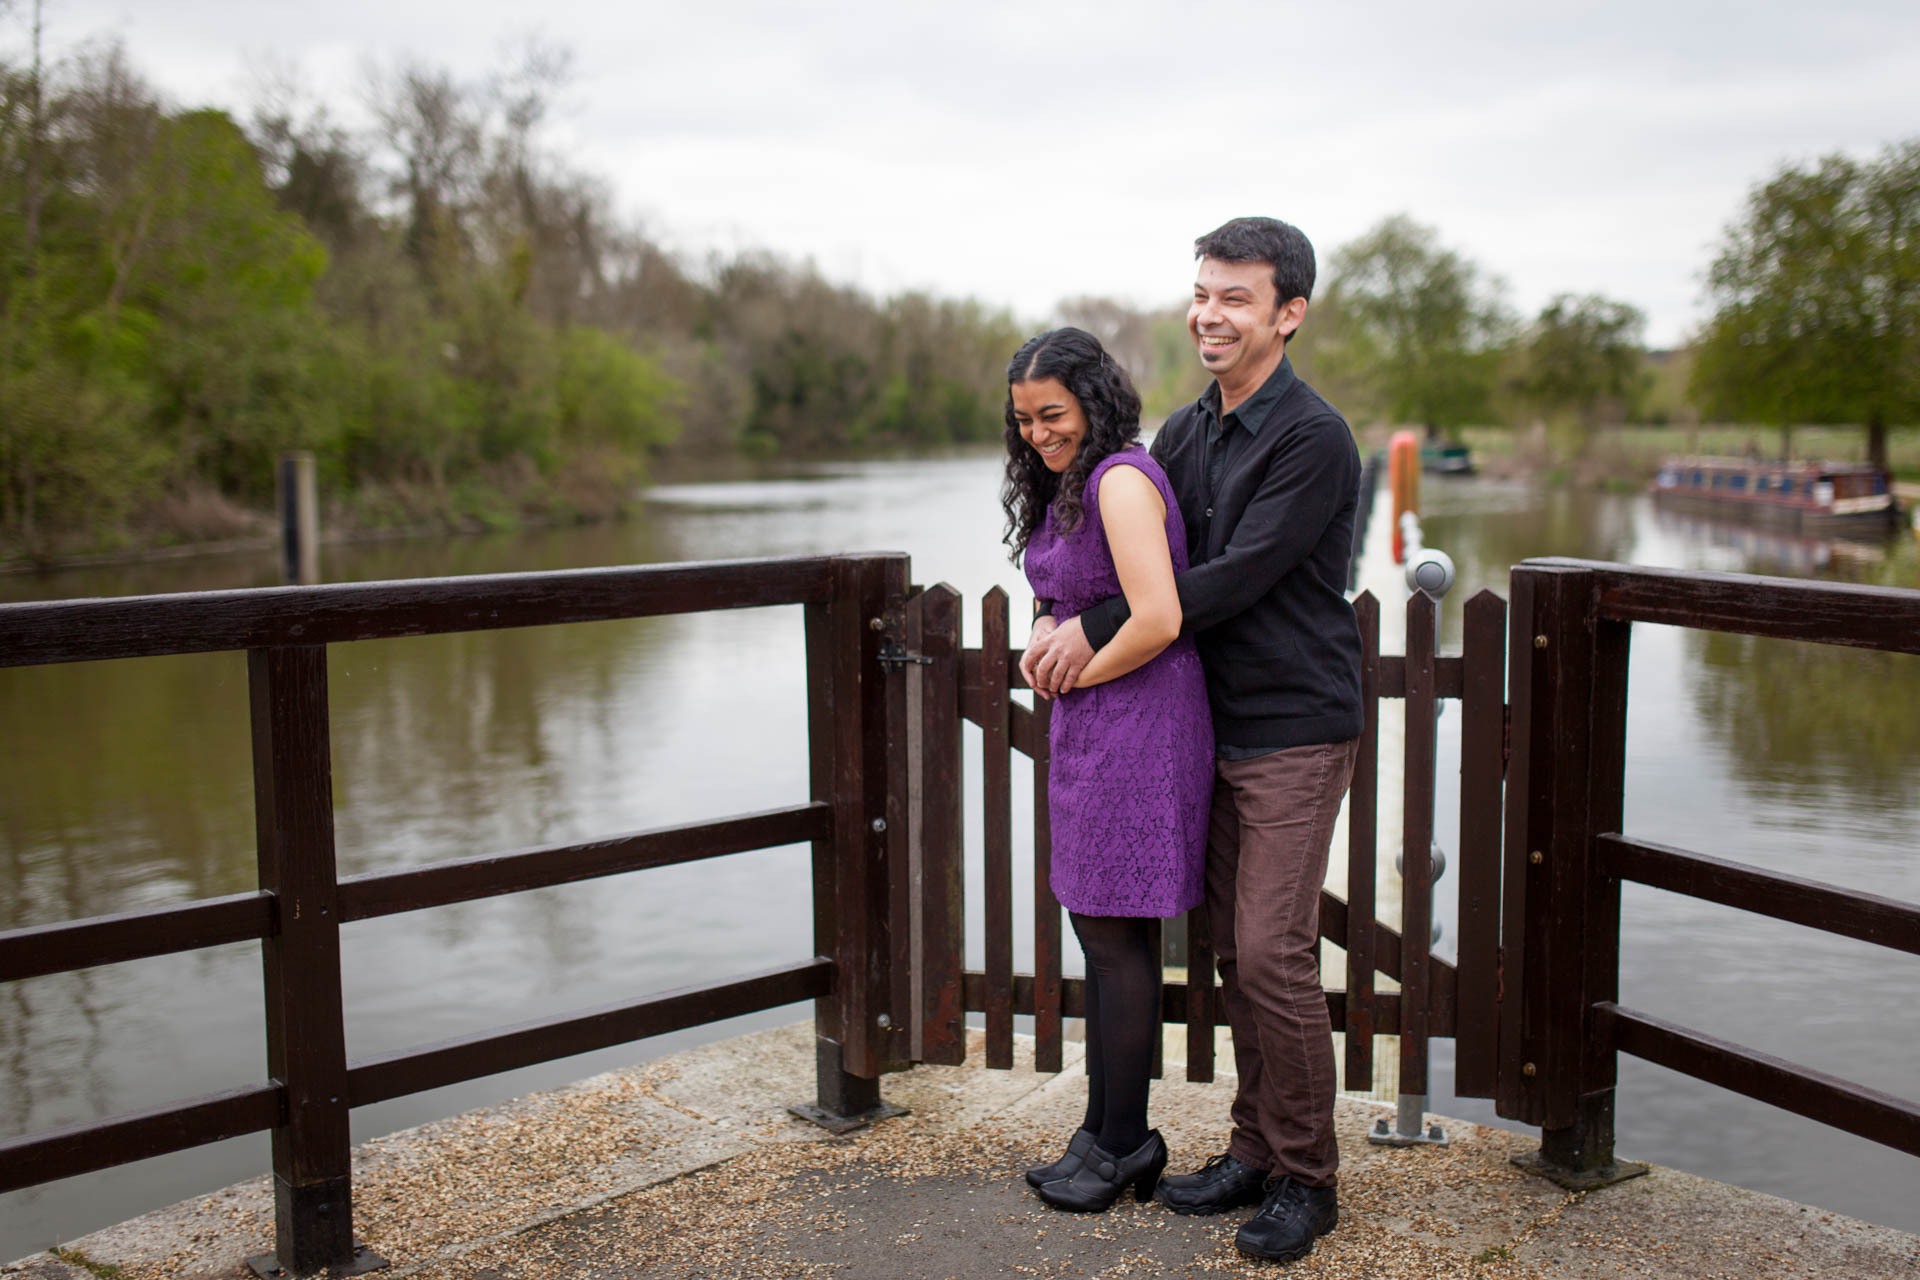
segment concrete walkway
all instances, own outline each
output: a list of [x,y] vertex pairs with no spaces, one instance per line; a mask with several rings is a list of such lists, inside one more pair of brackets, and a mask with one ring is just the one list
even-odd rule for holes
[[[784,1106],[812,1095],[811,1023],[745,1036],[371,1142],[355,1152],[356,1224],[359,1236],[394,1265],[380,1275],[428,1280],[677,1280],[682,1277],[833,1277],[849,1280],[956,1277],[1178,1277],[1274,1273],[1231,1248],[1232,1231],[1250,1212],[1193,1220],[1129,1201],[1100,1216],[1057,1214],[1033,1198],[1020,1175],[1025,1166],[1054,1158],[1084,1106],[1084,1078],[1073,1062],[1059,1077],[1034,1074],[1027,1042],[1013,1072],[927,1066],[885,1080],[884,1095],[912,1113],[840,1139],[789,1117]],[[1362,1137],[1381,1105],[1342,1099],[1342,1225],[1287,1274],[1316,1277],[1721,1277],[1920,1278],[1920,1238],[1665,1169],[1595,1194],[1573,1195],[1513,1168],[1507,1157],[1538,1145],[1530,1136],[1448,1121],[1449,1147],[1398,1150],[1371,1146]],[[241,1278],[244,1258],[271,1250],[271,1198],[263,1178],[80,1239],[64,1250],[0,1268],[7,1280]],[[1156,1084],[1152,1112],[1183,1169],[1224,1148],[1230,1085]]]

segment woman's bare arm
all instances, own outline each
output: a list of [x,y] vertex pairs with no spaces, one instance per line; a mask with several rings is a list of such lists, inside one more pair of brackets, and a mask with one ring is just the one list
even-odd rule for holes
[[1165,527],[1166,503],[1151,480],[1137,467],[1118,463],[1103,473],[1098,498],[1105,535],[1131,615],[1111,641],[1094,655],[1075,681],[1075,688],[1100,684],[1131,672],[1159,654],[1179,635],[1182,618]]

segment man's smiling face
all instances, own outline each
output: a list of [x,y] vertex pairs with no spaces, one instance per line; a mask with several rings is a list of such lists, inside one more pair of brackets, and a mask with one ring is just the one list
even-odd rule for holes
[[1232,383],[1236,374],[1266,373],[1278,363],[1286,338],[1304,317],[1305,300],[1291,299],[1284,305],[1277,305],[1272,265],[1260,261],[1232,262],[1204,257],[1200,263],[1187,323],[1203,365],[1216,377]]

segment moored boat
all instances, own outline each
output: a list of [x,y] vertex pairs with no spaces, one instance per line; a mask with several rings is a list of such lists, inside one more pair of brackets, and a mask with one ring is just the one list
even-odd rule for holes
[[1888,472],[1871,464],[1714,457],[1678,457],[1666,459],[1649,488],[1656,503],[1665,507],[1797,529],[1888,528],[1898,514]]
[[1448,442],[1430,442],[1422,445],[1420,452],[1422,470],[1430,474],[1451,475],[1473,475],[1476,471],[1469,447],[1463,444]]

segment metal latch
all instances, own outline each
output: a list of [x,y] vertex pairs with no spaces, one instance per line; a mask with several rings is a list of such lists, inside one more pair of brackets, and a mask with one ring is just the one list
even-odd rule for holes
[[931,656],[908,652],[904,645],[894,642],[883,643],[876,659],[884,666],[933,665],[934,660]]

